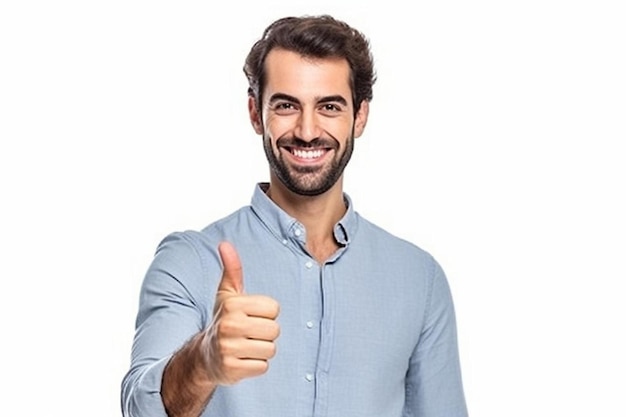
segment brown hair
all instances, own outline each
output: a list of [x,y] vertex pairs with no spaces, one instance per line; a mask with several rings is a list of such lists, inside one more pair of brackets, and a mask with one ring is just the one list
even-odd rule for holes
[[252,47],[245,61],[244,72],[249,82],[248,95],[254,97],[258,107],[261,102],[265,80],[265,69],[264,62],[269,52],[275,48],[280,48],[298,53],[306,57],[319,58],[344,58],[348,61],[351,71],[352,98],[356,114],[363,100],[369,101],[373,98],[372,87],[376,79],[374,70],[373,59],[368,41],[363,34],[347,24],[328,15],[319,16],[287,17],[275,21],[266,28],[261,38]]

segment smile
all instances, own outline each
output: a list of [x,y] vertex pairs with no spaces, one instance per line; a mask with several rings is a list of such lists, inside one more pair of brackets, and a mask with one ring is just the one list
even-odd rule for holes
[[292,148],[290,151],[291,151],[292,155],[296,156],[297,158],[310,160],[314,159],[318,159],[324,155],[326,151],[322,149],[312,150],[305,150]]

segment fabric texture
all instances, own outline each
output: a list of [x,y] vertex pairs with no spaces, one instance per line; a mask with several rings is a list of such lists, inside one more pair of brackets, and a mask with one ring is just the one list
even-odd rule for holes
[[273,203],[264,193],[265,184],[257,184],[251,204],[201,230],[172,233],[161,242],[142,284],[130,369],[122,383],[122,409],[125,417],[167,417],[160,394],[162,373],[171,355],[196,333],[206,328],[211,322],[214,298],[222,272],[217,246],[223,240],[232,242],[242,261],[245,293],[269,295],[280,303],[279,324],[282,332],[276,342],[277,351],[265,375],[244,380],[234,386],[218,386],[202,417],[313,416],[346,417],[466,417],[467,413],[463,392],[456,335],[455,314],[450,290],[442,268],[431,255],[411,243],[392,235],[361,217],[353,208],[350,198],[345,194],[347,213],[334,227],[334,235],[341,248],[321,266],[306,251],[306,228]]

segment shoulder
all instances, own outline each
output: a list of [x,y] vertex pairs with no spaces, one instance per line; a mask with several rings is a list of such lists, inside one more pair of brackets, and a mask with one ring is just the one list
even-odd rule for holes
[[355,240],[360,241],[367,246],[373,251],[381,251],[385,253],[393,254],[394,258],[401,258],[397,260],[414,259],[423,262],[434,262],[434,258],[428,251],[414,243],[392,233],[358,214],[356,214],[358,221],[358,228],[355,236]]
[[155,255],[156,260],[162,259],[171,265],[189,266],[196,264],[199,269],[205,269],[208,265],[215,266],[220,264],[217,247],[221,241],[232,239],[240,228],[240,224],[251,214],[250,208],[245,206],[230,214],[207,225],[200,229],[190,229],[170,232],[158,244]]
[[403,276],[410,280],[416,280],[427,286],[433,285],[433,280],[445,279],[445,273],[441,265],[432,253],[415,243],[394,234],[359,215],[358,220],[358,226],[352,247],[356,249],[356,254],[362,259],[369,259],[394,271],[399,276]]
[[157,246],[154,257],[148,273],[148,282],[156,282],[160,285],[171,278],[183,285],[192,294],[206,293],[208,284],[211,289],[219,278],[221,273],[221,261],[217,247],[221,241],[236,239],[239,229],[238,225],[247,217],[250,208],[242,207],[242,208],[200,229],[195,230],[191,229],[171,232],[162,239]]
[[216,247],[219,242],[226,240],[237,234],[243,224],[249,223],[250,219],[254,214],[249,206],[245,206],[199,229],[190,229],[171,232],[160,242],[159,247],[177,242],[196,248],[198,250]]

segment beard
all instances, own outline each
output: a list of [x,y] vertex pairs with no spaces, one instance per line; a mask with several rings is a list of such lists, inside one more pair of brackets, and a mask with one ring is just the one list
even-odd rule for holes
[[[346,141],[346,145],[341,154],[339,142],[333,138],[319,138],[309,142],[295,137],[282,137],[276,141],[276,150],[273,149],[271,140],[265,132],[263,136],[263,145],[271,170],[282,183],[293,193],[304,196],[316,196],[324,193],[334,186],[342,175],[352,155],[354,147],[354,131]],[[284,160],[280,148],[293,147],[312,150],[325,148],[334,150],[334,155],[332,160],[316,166],[293,166]]]

